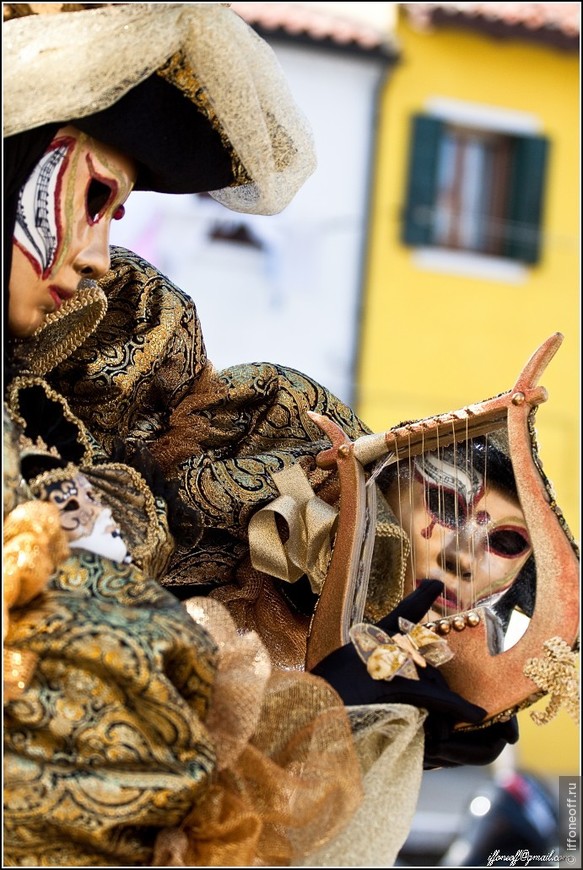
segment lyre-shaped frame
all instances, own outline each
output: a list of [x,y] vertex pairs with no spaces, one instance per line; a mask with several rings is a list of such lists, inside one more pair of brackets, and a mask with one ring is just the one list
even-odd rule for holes
[[340,506],[337,531],[329,570],[313,618],[307,645],[306,668],[311,669],[332,650],[348,642],[349,624],[362,618],[363,590],[358,589],[370,550],[363,539],[367,525],[366,478],[363,466],[384,456],[392,461],[491,432],[505,423],[518,494],[530,535],[536,567],[536,604],[526,630],[514,647],[492,655],[488,640],[488,620],[483,608],[474,607],[471,619],[459,620],[447,637],[455,656],[441,668],[451,689],[487,710],[486,721],[501,720],[532,704],[545,693],[523,672],[527,659],[544,657],[544,642],[559,636],[572,649],[578,646],[579,620],[579,554],[547,489],[532,450],[532,418],[536,407],[547,399],[546,390],[537,383],[564,338],[557,332],[539,347],[527,363],[511,390],[485,401],[457,411],[407,424],[351,442],[336,424],[319,414],[310,415],[330,439],[332,446],[317,456],[321,468],[337,467],[340,483]]

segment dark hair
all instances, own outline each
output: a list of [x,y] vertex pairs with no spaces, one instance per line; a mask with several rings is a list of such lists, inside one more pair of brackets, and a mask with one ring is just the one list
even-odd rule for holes
[[[493,441],[486,436],[479,436],[468,441],[458,442],[427,453],[438,454],[440,459],[460,468],[470,468],[481,475],[489,481],[513,496],[517,496],[516,482],[511,461],[508,455],[501,450]],[[378,483],[382,490],[388,489],[399,473],[402,477],[406,477],[411,473],[410,464],[406,461],[389,464],[378,476]]]

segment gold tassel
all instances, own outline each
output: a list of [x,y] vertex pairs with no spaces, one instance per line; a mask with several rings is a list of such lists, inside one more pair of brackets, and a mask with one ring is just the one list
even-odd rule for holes
[[524,674],[531,679],[542,690],[551,696],[545,711],[534,711],[529,714],[535,723],[540,725],[549,723],[557,714],[562,705],[576,722],[579,723],[579,692],[576,666],[577,662],[577,657],[566,642],[558,636],[549,639],[543,645],[546,653],[545,657],[528,659],[524,668]]

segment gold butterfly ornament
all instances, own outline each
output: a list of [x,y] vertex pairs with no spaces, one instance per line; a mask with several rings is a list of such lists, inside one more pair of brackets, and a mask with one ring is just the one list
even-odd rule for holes
[[453,653],[444,639],[422,624],[415,624],[399,616],[399,627],[402,632],[391,636],[375,625],[361,622],[352,626],[349,631],[350,638],[359,656],[366,666],[368,673],[373,679],[391,681],[396,675],[410,679],[419,680],[418,667],[425,667],[429,664],[438,667],[453,658]]

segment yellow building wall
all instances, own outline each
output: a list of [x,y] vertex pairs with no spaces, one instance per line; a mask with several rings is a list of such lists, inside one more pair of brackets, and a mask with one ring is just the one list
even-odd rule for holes
[[[579,179],[579,56],[524,42],[499,40],[466,31],[439,28],[432,32],[416,32],[402,17],[397,28],[401,59],[390,75],[381,99],[374,189],[371,203],[370,234],[360,347],[358,413],[376,432],[404,421],[454,409],[510,389],[528,357],[551,333],[562,332],[565,340],[541,381],[548,391],[550,399],[538,409],[536,423],[541,459],[569,525],[579,541],[580,370]],[[541,262],[528,270],[524,284],[505,283],[420,270],[413,261],[414,249],[400,243],[400,222],[405,193],[409,151],[409,122],[413,113],[426,110],[426,101],[433,97],[449,98],[536,115],[542,121],[541,133],[551,138],[544,218],[544,244]],[[564,712],[552,723],[543,727],[534,726],[527,710],[520,714],[521,738],[517,747],[519,764],[536,771],[572,775],[578,768],[578,728]],[[545,707],[545,700],[532,709]]]

